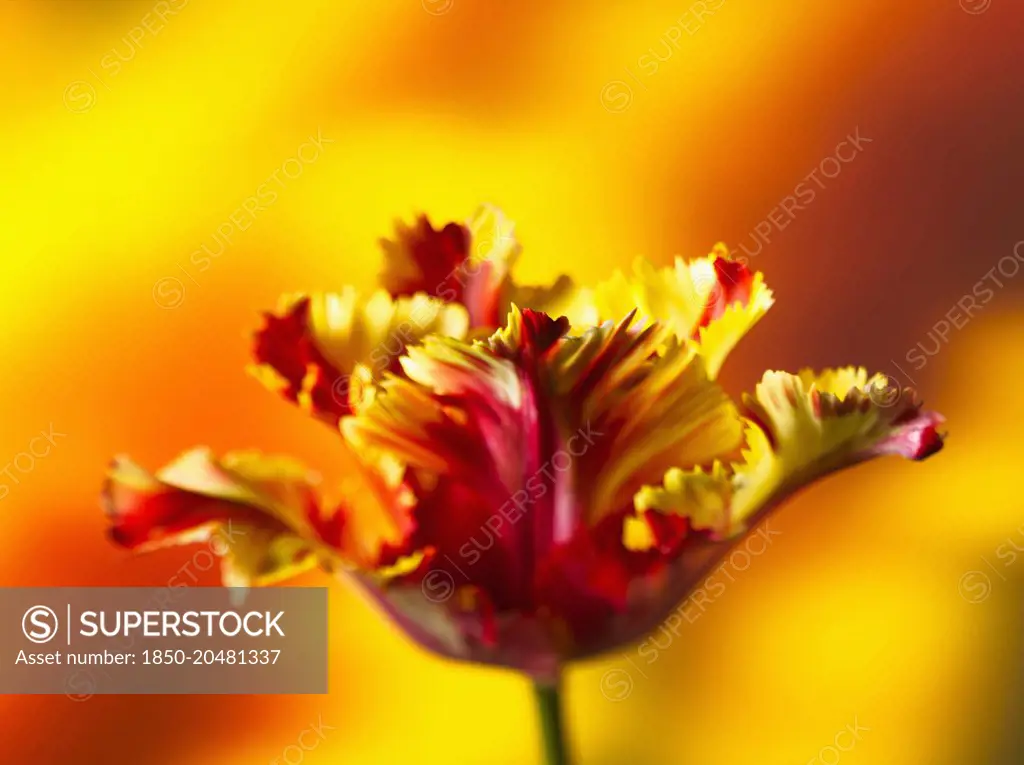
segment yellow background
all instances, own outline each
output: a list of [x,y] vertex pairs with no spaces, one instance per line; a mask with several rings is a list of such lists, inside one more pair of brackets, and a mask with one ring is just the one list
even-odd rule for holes
[[[1019,49],[1024,11],[1014,0],[860,0],[856,2],[707,0],[703,19],[684,3],[442,0],[313,1],[192,0],[162,24],[152,19],[153,2],[11,1],[0,3],[0,168],[1,467],[51,425],[65,436],[13,484],[0,503],[0,585],[162,585],[195,554],[182,548],[136,559],[107,543],[97,496],[106,461],[124,450],[153,468],[194,443],[290,452],[329,475],[335,455],[332,435],[246,378],[247,333],[282,291],[370,285],[380,262],[375,240],[420,209],[438,222],[465,217],[480,200],[498,203],[516,223],[525,251],[519,275],[539,282],[563,271],[593,281],[641,253],[658,263],[706,253],[718,239],[737,246],[854,129],[872,140],[755,258],[779,301],[729,364],[724,380],[734,393],[751,387],[763,369],[860,363],[898,376],[893,360],[913,375],[929,406],[946,413],[952,435],[944,452],[920,466],[889,458],[841,475],[798,496],[771,523],[782,535],[648,666],[632,650],[571,670],[567,689],[572,742],[584,764],[788,765],[815,761],[848,724],[869,729],[840,762],[931,765],[1020,762],[1024,744],[1024,561],[1007,561],[1008,543],[1024,548],[1024,506],[1021,499],[1024,353],[1024,271],[914,372],[903,360],[959,300],[1024,237],[1020,208],[1022,97]],[[446,664],[415,649],[342,584],[332,590],[332,692],[326,697],[0,697],[0,758],[5,762],[247,765],[274,761],[318,718],[331,729],[304,763],[534,763],[539,749],[528,684],[513,675]],[[207,270],[198,273],[187,258],[317,130],[331,141]],[[156,304],[154,285],[178,278],[184,300],[172,310]],[[608,672],[633,683],[626,699],[606,699]]]

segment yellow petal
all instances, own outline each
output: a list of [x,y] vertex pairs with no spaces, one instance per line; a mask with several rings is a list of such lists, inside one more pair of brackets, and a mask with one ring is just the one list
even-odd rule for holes
[[677,257],[672,266],[658,269],[641,258],[635,259],[630,277],[618,272],[592,289],[572,292],[561,306],[574,324],[617,320],[635,309],[643,327],[656,322],[671,329],[676,338],[693,352],[704,356],[707,373],[712,378],[716,377],[730,351],[770,308],[773,302],[772,292],[765,286],[762,274],[749,272],[745,266],[732,259],[724,245],[718,244],[707,257],[689,261]]
[[671,513],[691,517],[696,525],[710,519],[725,520],[722,532],[728,537],[742,532],[794,491],[830,473],[877,456],[895,453],[913,460],[925,459],[943,446],[937,428],[943,421],[940,415],[922,410],[912,390],[900,390],[882,374],[869,378],[864,369],[849,367],[816,373],[806,369],[797,374],[767,372],[753,395],[744,397],[750,415],[745,432],[746,444],[740,461],[716,466],[711,473],[668,471],[662,485],[645,487],[634,497],[637,510]]
[[636,309],[640,324],[645,327],[655,322],[667,327],[682,341],[690,337],[704,310],[706,297],[711,292],[714,282],[713,270],[709,275],[703,272],[703,262],[688,263],[677,257],[673,266],[657,269],[641,257],[634,260],[631,277],[619,272],[593,288],[593,306],[599,320],[617,320]]
[[445,303],[436,298],[420,293],[411,296],[393,299],[382,289],[365,298],[351,288],[346,288],[340,293],[321,293],[312,296],[310,306],[312,338],[327,360],[344,373],[350,373],[359,364],[378,374],[395,365],[407,346],[417,343],[427,335],[434,334],[463,338],[468,330],[468,317],[462,305]]
[[753,275],[750,298],[747,302],[736,302],[728,305],[720,315],[698,330],[698,336],[694,346],[696,351],[704,358],[709,376],[716,378],[730,352],[767,312],[774,302],[772,291],[765,285],[763,275],[759,272]]

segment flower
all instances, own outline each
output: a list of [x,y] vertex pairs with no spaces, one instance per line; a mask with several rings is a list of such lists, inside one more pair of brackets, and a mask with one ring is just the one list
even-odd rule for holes
[[714,380],[730,350],[773,304],[764,280],[718,245],[708,257],[657,270],[644,262],[589,289],[563,278],[548,288],[518,286],[511,273],[520,249],[503,215],[484,206],[467,222],[435,230],[425,217],[384,243],[383,290],[364,297],[354,290],[287,297],[255,334],[253,375],[339,432],[339,463],[327,481],[290,459],[240,451],[220,457],[194,448],[154,474],[121,457],[111,467],[103,497],[116,543],[138,550],[201,540],[228,523],[242,532],[227,538],[222,578],[229,585],[267,584],[318,564],[351,578],[417,642],[445,656],[519,669],[544,682],[557,676],[560,666],[640,639],[666,617],[732,545],[798,488],[837,470],[886,453],[921,460],[942,447],[941,416],[922,409],[913,392],[857,368],[765,374],[753,392],[737,404]]

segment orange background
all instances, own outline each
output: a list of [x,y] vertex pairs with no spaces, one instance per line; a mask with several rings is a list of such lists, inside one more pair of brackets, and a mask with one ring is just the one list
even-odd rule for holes
[[[332,435],[246,378],[247,333],[282,291],[370,285],[380,263],[376,239],[420,209],[439,221],[464,218],[479,201],[493,201],[515,219],[525,250],[519,277],[546,281],[562,271],[591,282],[642,253],[658,263],[707,253],[715,240],[753,248],[750,232],[856,127],[870,142],[752,261],[776,291],[778,303],[730,362],[724,380],[733,392],[751,388],[763,369],[862,363],[901,379],[892,361],[913,375],[928,404],[947,414],[952,435],[945,451],[921,466],[888,459],[847,472],[798,496],[771,523],[782,535],[649,665],[638,664],[636,649],[578,667],[568,677],[569,722],[581,764],[788,765],[835,757],[827,748],[848,724],[868,728],[841,762],[916,765],[1020,762],[1024,746],[1024,561],[1007,561],[1008,543],[1024,548],[1020,433],[1024,423],[1024,270],[915,371],[903,361],[964,294],[1024,238],[1020,190],[1024,174],[1024,81],[1019,51],[1024,10],[1015,0],[706,1],[702,20],[683,2],[286,1],[193,0],[160,24],[152,1],[20,0],[1,4],[0,318],[3,328],[1,467],[50,426],[67,435],[14,484],[0,502],[0,585],[162,585],[195,555],[183,548],[136,559],[108,544],[96,496],[107,459],[125,450],[153,468],[195,443],[293,453],[329,475],[336,452]],[[6,762],[248,765],[274,761],[319,717],[330,730],[305,763],[533,763],[539,750],[528,685],[512,674],[449,665],[417,650],[340,583],[332,589],[332,693],[307,697],[0,697],[0,759]],[[205,272],[187,258],[318,129],[330,142]],[[173,276],[182,285],[181,304],[168,310],[154,300],[154,285]],[[632,683],[625,699],[606,699],[609,676]]]

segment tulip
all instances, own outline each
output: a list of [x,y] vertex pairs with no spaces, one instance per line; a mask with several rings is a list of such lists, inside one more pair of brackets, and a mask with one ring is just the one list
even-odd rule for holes
[[589,289],[562,278],[550,287],[520,286],[511,275],[520,250],[508,221],[495,209],[483,206],[466,222],[435,230],[425,216],[384,243],[383,289],[367,296],[354,291],[287,296],[254,335],[252,375],[338,432],[338,465],[326,479],[288,458],[241,451],[219,456],[194,448],[153,474],[124,457],[113,460],[103,495],[114,541],[134,551],[200,541],[229,523],[245,533],[231,536],[222,562],[223,582],[230,586],[267,585],[318,565],[350,580],[416,643],[444,657],[519,670],[535,683],[549,763],[569,762],[560,714],[559,681],[565,665],[637,642],[664,620],[725,554],[785,499],[812,481],[879,455],[895,454],[918,461],[942,448],[941,415],[923,410],[913,391],[858,368],[765,374],[753,392],[736,403],[715,380],[728,354],[774,303],[763,278],[718,245],[709,256],[658,270],[642,261]]

